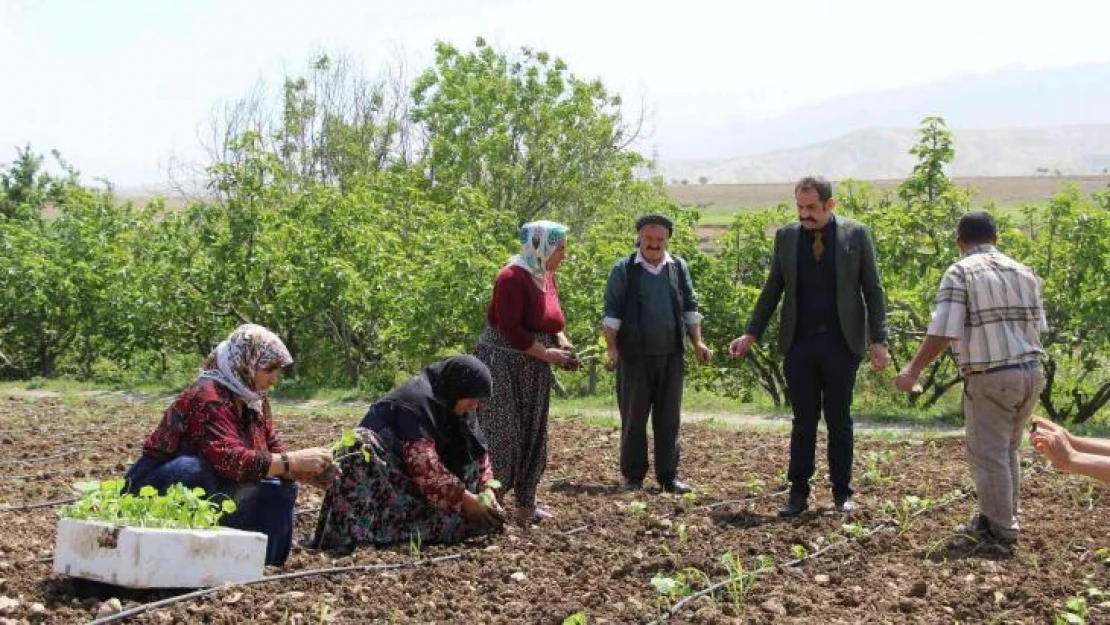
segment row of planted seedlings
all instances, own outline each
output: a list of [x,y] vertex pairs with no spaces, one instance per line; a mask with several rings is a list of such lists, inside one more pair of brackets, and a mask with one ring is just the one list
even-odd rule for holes
[[[762,576],[780,570],[801,567],[814,559],[886,533],[896,540],[909,540],[921,557],[931,560],[944,559],[943,550],[955,540],[960,540],[974,552],[984,546],[972,538],[951,531],[919,545],[909,533],[917,518],[971,497],[974,488],[968,476],[962,476],[961,483],[933,496],[906,494],[897,495],[892,491],[902,479],[889,466],[895,457],[890,450],[866,453],[864,460],[863,481],[891,491],[891,496],[881,500],[878,508],[882,515],[867,522],[857,520],[847,522],[807,544],[800,542],[790,545],[789,556],[774,557],[757,553],[744,559],[730,551],[722,553],[714,567],[687,566],[658,572],[648,581],[655,592],[658,616],[654,623],[661,623],[701,598],[714,602],[729,602],[738,615]],[[1086,481],[1082,484],[1065,489],[1071,504],[1090,511],[1097,504],[1100,493],[1093,481]],[[1089,596],[1105,597],[1102,590],[1088,583],[1084,592],[1069,598],[1067,610],[1061,617],[1083,612]],[[1043,466],[1028,456],[1023,460],[1022,472],[1027,480],[1032,473],[1051,474]],[[686,542],[683,526],[679,525],[675,533],[677,549]],[[1110,548],[1104,547],[1095,554],[1110,566]],[[928,454],[936,457],[940,451],[931,440],[928,444]],[[635,514],[643,512],[637,501],[629,505]],[[720,502],[711,506],[687,507],[694,510],[705,509],[732,502]],[[751,490],[749,500],[759,499],[756,490]],[[669,554],[671,549],[662,544],[661,550]],[[891,542],[888,547],[894,549],[898,542]]]
[[[969,493],[966,487],[954,489],[934,498],[906,495],[896,502],[884,499],[882,507],[887,516],[869,525],[862,521],[846,519],[840,526],[808,544],[794,543],[789,547],[789,554],[778,558],[761,553],[745,557],[731,551],[722,552],[714,569],[704,570],[695,566],[687,566],[678,570],[657,572],[649,581],[656,594],[656,604],[659,614],[655,623],[661,623],[702,597],[714,602],[726,602],[731,604],[737,613],[742,612],[752,591],[762,577],[777,570],[800,567],[811,561],[883,532],[892,532],[900,536],[910,530],[915,519],[922,515],[966,498]],[[683,524],[678,524],[676,532],[676,547],[680,549],[687,539]],[[669,552],[669,548],[665,545],[660,548]]]
[[[938,495],[900,494],[901,478],[895,465],[925,456],[938,457],[941,451],[934,441],[926,441],[916,453],[905,453],[912,446],[900,444],[899,448],[865,452],[861,458],[860,481],[871,493],[882,496],[877,507],[878,514],[870,513],[867,518],[836,518],[844,521],[812,540],[792,542],[787,554],[751,553],[741,554],[731,550],[723,551],[707,564],[704,554],[700,562],[657,571],[648,581],[654,593],[658,615],[656,622],[662,622],[693,604],[697,599],[730,604],[736,614],[741,613],[761,578],[777,570],[798,568],[813,560],[884,532],[901,536],[908,532],[917,517],[966,498],[971,490],[966,479]],[[655,515],[656,522],[673,516],[676,520],[663,522],[675,538],[671,544],[659,543],[658,548],[670,563],[680,561],[676,554],[682,552],[689,541],[687,526],[681,515],[704,513],[714,514],[728,506],[750,507],[758,502],[771,501],[776,504],[788,492],[786,487],[768,492],[762,479],[753,476],[744,485],[744,497],[699,505],[694,494],[682,495],[673,514]],[[648,504],[635,500],[627,505],[630,515],[648,520]],[[779,527],[796,528],[795,524],[780,520],[775,522]],[[785,470],[776,475],[779,483],[785,484]]]

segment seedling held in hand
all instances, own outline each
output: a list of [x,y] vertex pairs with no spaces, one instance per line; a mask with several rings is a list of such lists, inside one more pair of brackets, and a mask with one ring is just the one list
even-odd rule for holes
[[343,431],[339,440],[332,446],[334,461],[337,465],[342,460],[346,458],[360,453],[368,464],[371,461],[372,455],[371,451],[364,446],[353,429]]
[[487,488],[478,495],[478,499],[481,504],[488,507],[495,507],[496,503],[496,498],[493,491],[500,489],[502,485],[498,480],[494,479],[487,482]]

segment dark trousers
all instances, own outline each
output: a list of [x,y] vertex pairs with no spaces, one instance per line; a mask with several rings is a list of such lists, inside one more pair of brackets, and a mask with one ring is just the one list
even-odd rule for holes
[[647,424],[650,416],[654,438],[655,475],[661,484],[667,484],[676,479],[680,453],[679,428],[685,364],[681,351],[662,355],[628,356],[621,354],[617,369],[617,395],[622,427],[620,454],[620,465],[623,476],[628,480],[643,481],[648,468],[647,445]]
[[203,487],[208,496],[215,496],[215,501],[220,501],[222,496],[231,498],[236,504],[236,511],[221,518],[220,524],[226,527],[263,533],[268,537],[266,559],[266,565],[279,566],[284,563],[291,549],[294,524],[294,510],[298,489],[296,483],[271,478],[249,483],[232,483],[221,480],[205,460],[192,456],[180,456],[164,463],[144,455],[128,471],[125,477],[128,491],[136,493],[144,486],[152,486],[163,494],[173,483],[181,483],[188,487]]
[[791,493],[808,497],[810,490],[809,482],[815,470],[815,447],[819,420],[823,412],[828,432],[828,445],[827,456],[834,497],[843,498],[852,494],[851,482],[854,440],[851,406],[853,391],[860,360],[851,350],[839,332],[827,332],[819,334],[796,337],[785,359],[784,372],[793,411],[788,478],[791,484]]

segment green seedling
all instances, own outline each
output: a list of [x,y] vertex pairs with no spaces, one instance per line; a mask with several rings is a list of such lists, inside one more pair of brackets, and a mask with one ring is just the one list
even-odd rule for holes
[[630,503],[629,508],[633,516],[639,517],[644,515],[648,507],[647,503],[637,500]]
[[693,508],[697,503],[698,498],[697,494],[691,491],[692,492],[687,492],[682,495],[681,496],[682,507],[687,510]]
[[343,431],[339,439],[332,447],[334,462],[338,464],[342,460],[355,455],[362,455],[365,462],[370,463],[372,456],[371,451],[364,446],[353,429]]
[[751,478],[746,484],[747,493],[749,497],[757,497],[762,495],[765,491],[765,483],[761,480],[757,478]]
[[422,556],[422,542],[419,530],[415,530],[411,536],[410,534],[409,551],[411,557],[416,560],[420,560]]
[[498,480],[492,479],[487,484],[487,488],[478,495],[479,502],[483,505],[489,507],[493,507],[496,503],[496,498],[493,491],[500,489],[502,485]]
[[808,555],[808,551],[803,545],[799,544],[792,545],[790,550],[795,560],[804,560]]
[[581,610],[570,615],[562,621],[562,625],[587,625],[587,614],[585,610]]
[[678,546],[680,549],[685,546],[688,541],[688,529],[686,523],[680,523],[676,528],[676,534],[678,538]]
[[148,486],[141,488],[138,494],[124,494],[125,480],[117,480],[77,482],[73,487],[81,494],[77,501],[58,510],[62,518],[96,521],[123,526],[150,527],[184,529],[208,529],[217,527],[222,517],[235,511],[236,505],[233,500],[226,498],[219,502],[206,498],[204,489],[199,487],[189,488],[180,483],[170,486],[164,494],[159,494],[155,488]]
[[883,506],[886,511],[894,516],[899,528],[899,535],[907,531],[915,515],[919,512],[927,509],[935,503],[931,500],[912,495],[907,495],[902,498],[900,503],[896,505],[889,501],[885,501]]
[[574,352],[573,364],[580,366],[593,361],[599,361],[604,351],[599,345],[592,345],[583,349],[583,350]]
[[854,523],[844,524],[841,527],[842,532],[847,536],[855,538],[865,536],[868,530],[861,522],[852,522]]
[[677,572],[672,575],[668,575],[661,572],[653,576],[650,581],[657,594],[657,603],[661,611],[670,609],[676,599],[688,596],[692,593],[685,572]]
[[695,567],[686,567],[682,572],[685,576],[688,588],[692,590],[691,582],[700,579],[705,587],[712,585],[712,581],[706,573]]
[[760,570],[769,567],[770,558],[761,555],[757,557],[757,566],[755,570],[745,570],[742,560],[731,552],[727,552],[721,556],[720,561],[729,575],[729,581],[726,587],[728,592],[732,599],[734,607],[738,611],[742,610],[755,583]]
[[1089,616],[1089,607],[1086,596],[1076,595],[1068,598],[1065,605],[1066,612],[1055,615],[1054,625],[1087,625]]
[[1098,492],[1094,482],[1091,481],[1083,488],[1077,491],[1072,489],[1068,491],[1070,498],[1077,507],[1083,508],[1089,510],[1093,510],[1098,498]]
[[891,473],[887,472],[883,467],[892,459],[893,451],[884,451],[882,452],[868,452],[865,458],[867,468],[863,476],[865,483],[881,486],[892,484],[896,481],[896,477]]

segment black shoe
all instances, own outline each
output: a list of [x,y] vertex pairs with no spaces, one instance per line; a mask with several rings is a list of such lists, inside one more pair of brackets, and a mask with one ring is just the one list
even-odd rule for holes
[[856,511],[857,507],[851,495],[839,497],[834,496],[834,503],[836,511],[847,514],[851,514]]
[[782,518],[792,518],[798,516],[808,509],[808,497],[800,494],[791,494],[787,502],[778,512],[778,516]]
[[1018,541],[1018,535],[1005,536],[992,529],[991,525],[988,519],[980,513],[975,516],[968,524],[962,525],[956,528],[955,533],[959,537],[970,539],[974,542],[992,542],[1003,546],[1010,547],[1014,546]]
[[693,488],[689,485],[677,479],[676,479],[661,483],[663,490],[669,493],[684,494],[692,492]]
[[642,490],[643,487],[642,480],[634,480],[626,478],[622,481],[620,488],[621,491],[629,492]]

